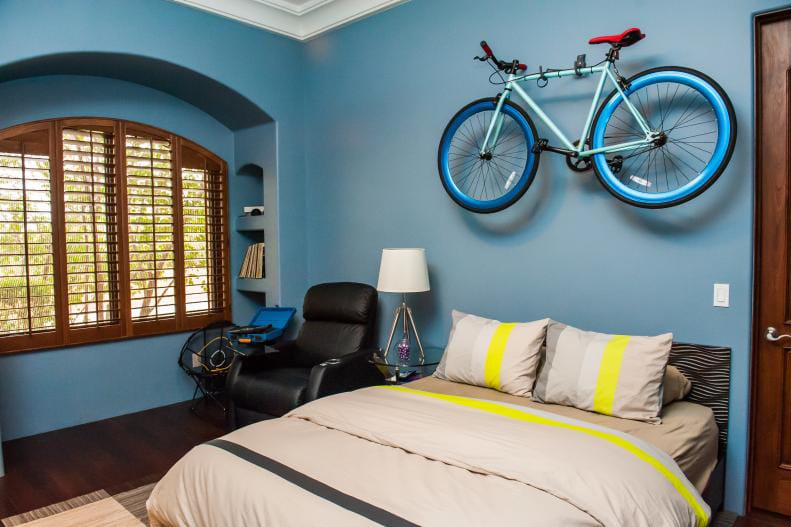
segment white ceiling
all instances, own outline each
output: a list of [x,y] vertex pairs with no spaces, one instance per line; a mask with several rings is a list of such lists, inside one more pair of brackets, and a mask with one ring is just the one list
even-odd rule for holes
[[302,41],[315,37],[323,33],[410,0],[173,0],[173,1],[275,32]]

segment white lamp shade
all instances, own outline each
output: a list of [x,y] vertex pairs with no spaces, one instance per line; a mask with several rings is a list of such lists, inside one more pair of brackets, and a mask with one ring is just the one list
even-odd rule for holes
[[380,292],[397,293],[413,293],[430,291],[430,287],[425,249],[419,248],[397,248],[395,249],[383,249],[382,254],[377,288]]

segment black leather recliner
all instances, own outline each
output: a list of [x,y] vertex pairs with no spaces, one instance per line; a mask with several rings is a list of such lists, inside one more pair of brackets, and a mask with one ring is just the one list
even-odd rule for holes
[[230,400],[228,417],[230,427],[234,429],[262,420],[279,417],[300,405],[324,396],[383,383],[384,378],[377,368],[370,363],[377,306],[377,291],[370,285],[344,282],[319,284],[310,288],[306,294],[303,306],[304,322],[296,339],[274,346],[279,352],[235,358],[229,372],[227,383]]

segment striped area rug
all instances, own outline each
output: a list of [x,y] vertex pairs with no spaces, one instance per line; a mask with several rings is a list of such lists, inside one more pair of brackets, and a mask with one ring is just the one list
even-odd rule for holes
[[149,527],[145,504],[155,484],[153,483],[113,495],[103,490],[98,491],[18,515],[3,519],[1,524],[5,527]]

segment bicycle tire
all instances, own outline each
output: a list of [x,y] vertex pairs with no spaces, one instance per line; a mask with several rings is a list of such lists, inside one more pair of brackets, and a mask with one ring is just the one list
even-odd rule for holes
[[[593,159],[593,168],[600,183],[614,196],[625,203],[642,208],[665,208],[680,205],[697,197],[711,187],[721,175],[729,163],[734,149],[737,136],[737,125],[733,106],[728,96],[718,83],[702,72],[689,68],[673,66],[666,66],[645,70],[627,79],[625,83],[628,88],[624,91],[627,97],[644,87],[650,86],[658,82],[680,83],[701,90],[701,95],[711,104],[717,118],[718,136],[711,160],[716,162],[713,166],[706,165],[703,169],[700,180],[694,180],[684,187],[662,194],[641,193],[617,183],[620,179],[613,174],[605,154],[594,154]],[[593,149],[603,147],[603,135],[607,122],[602,121],[603,118],[609,119],[623,99],[617,90],[613,90],[600,106],[593,121],[591,140]]]
[[444,189],[454,202],[468,211],[484,214],[499,212],[512,205],[521,198],[531,185],[535,177],[539,162],[539,155],[533,151],[538,137],[534,124],[526,112],[518,105],[511,101],[506,101],[503,106],[503,113],[509,116],[517,123],[524,135],[526,154],[525,165],[519,179],[512,189],[508,189],[502,196],[488,200],[481,200],[468,195],[461,189],[454,179],[451,169],[449,159],[450,155],[451,143],[456,132],[468,119],[481,112],[494,110],[498,100],[494,98],[482,98],[468,104],[458,111],[448,123],[443,132],[438,148],[437,160],[439,176]]

